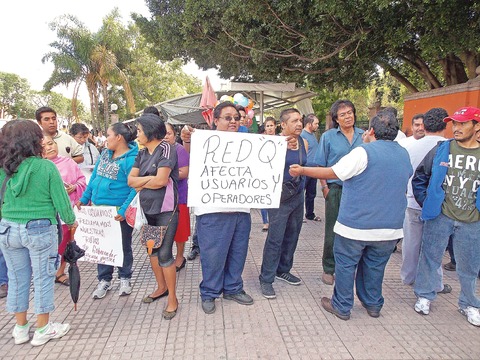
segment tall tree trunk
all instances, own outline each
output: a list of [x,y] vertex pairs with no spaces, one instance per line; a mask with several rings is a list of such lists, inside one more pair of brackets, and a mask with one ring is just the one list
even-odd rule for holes
[[457,84],[464,83],[468,80],[464,65],[461,59],[454,54],[450,52],[444,59],[440,59],[439,61],[442,67],[446,81],[446,85],[448,86]]
[[391,66],[385,62],[379,62],[379,64],[384,70],[389,72],[394,78],[407,88],[407,89],[410,93],[414,93],[419,91],[410,81]]
[[109,115],[108,96],[108,82],[103,81],[101,82],[102,92],[103,102],[104,122],[103,131],[106,131],[110,123]]
[[423,59],[416,55],[412,53],[408,54],[399,54],[399,58],[403,60],[412,66],[419,74],[425,81],[430,88],[431,89],[440,88],[443,86],[440,82],[430,69]]
[[467,70],[467,74],[469,79],[473,79],[477,77],[476,70],[477,68],[480,64],[480,55],[479,53],[468,50],[467,50],[460,54],[460,57],[465,65]]

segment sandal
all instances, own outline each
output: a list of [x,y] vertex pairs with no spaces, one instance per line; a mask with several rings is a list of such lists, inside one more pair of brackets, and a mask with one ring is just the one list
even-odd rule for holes
[[262,232],[267,232],[269,228],[269,225],[267,224],[265,224],[262,229]]
[[[55,278],[55,283],[57,283],[61,284],[65,286],[69,286],[70,284],[69,279],[66,274],[63,273]],[[63,281],[59,279],[63,278],[61,277],[65,277],[65,279]]]

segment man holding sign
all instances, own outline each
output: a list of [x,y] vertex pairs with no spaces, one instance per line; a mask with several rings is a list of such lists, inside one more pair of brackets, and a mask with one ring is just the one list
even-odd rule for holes
[[[215,300],[223,293],[224,299],[233,300],[242,305],[252,305],[254,299],[243,290],[243,283],[242,274],[247,256],[249,236],[251,227],[250,209],[237,207],[222,208],[209,205],[194,208],[194,212],[197,217],[197,232],[201,256],[202,274],[203,279],[200,284],[200,290],[202,301],[202,309],[207,314],[215,313]],[[233,104],[229,102],[223,102],[214,109],[214,122],[217,132],[237,132],[239,127],[240,114]]]

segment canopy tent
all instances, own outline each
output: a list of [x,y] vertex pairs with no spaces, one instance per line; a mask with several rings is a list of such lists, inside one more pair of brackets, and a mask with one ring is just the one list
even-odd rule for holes
[[[303,88],[296,88],[295,83],[241,83],[231,82],[223,85],[221,90],[215,92],[218,100],[223,95],[232,96],[237,93],[241,93],[255,102],[253,109],[256,115],[260,115],[261,122],[263,122],[263,113],[273,109],[288,106],[295,106],[304,114],[314,112],[311,103],[311,98],[316,96],[316,94]],[[154,105],[164,117],[169,122],[173,124],[200,124],[205,123],[202,113],[205,109],[200,106],[202,93],[197,93],[162,102]],[[140,115],[143,111],[139,111],[136,115]]]

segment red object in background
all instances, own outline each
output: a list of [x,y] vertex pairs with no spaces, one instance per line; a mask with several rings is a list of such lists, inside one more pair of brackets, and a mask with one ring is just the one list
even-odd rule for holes
[[216,94],[211,85],[207,75],[205,82],[202,92],[202,96],[200,102],[200,107],[207,109],[202,112],[202,116],[210,127],[212,127],[213,121],[213,109],[217,102]]

